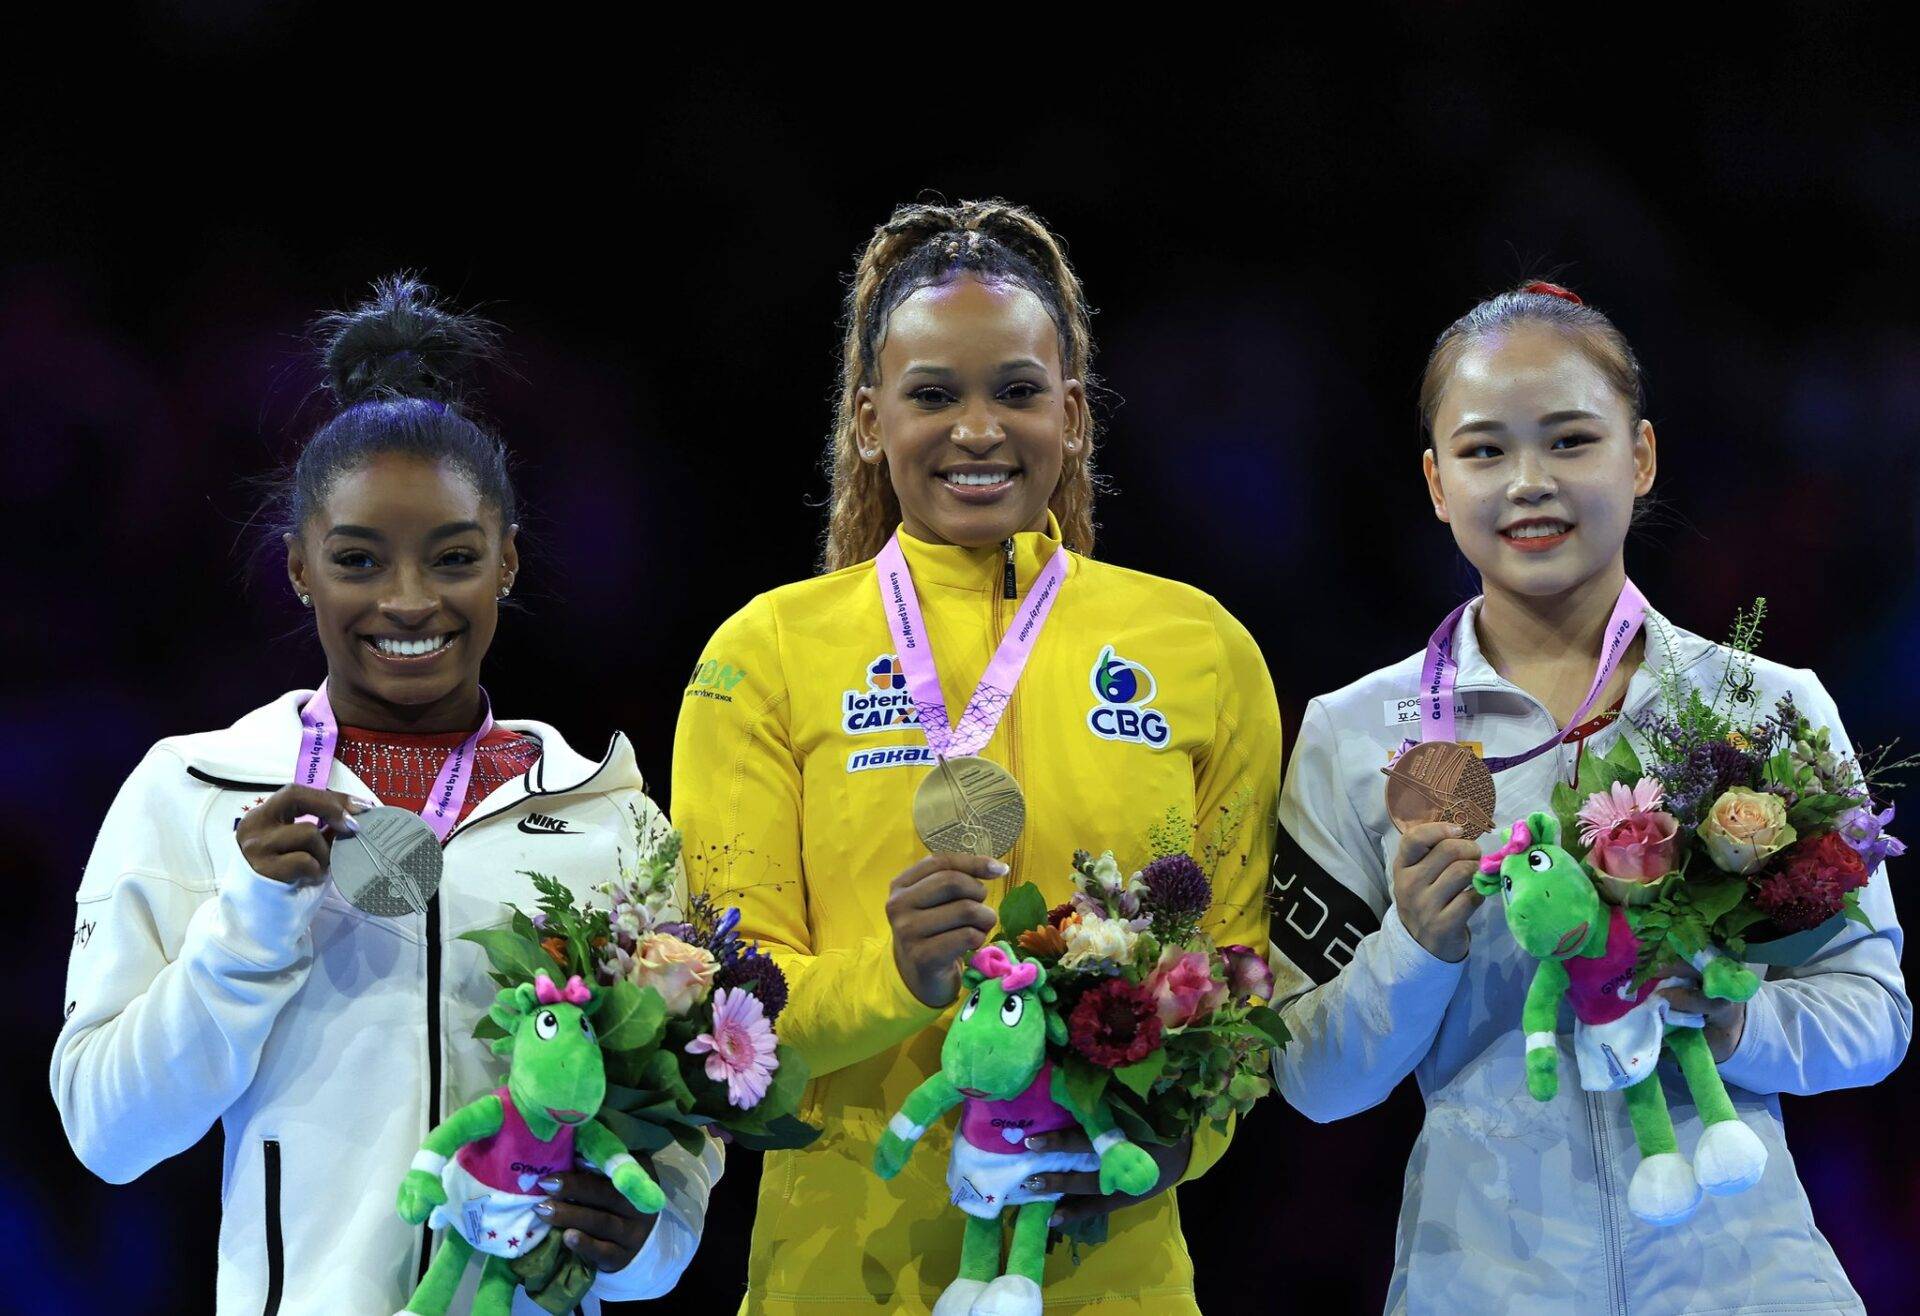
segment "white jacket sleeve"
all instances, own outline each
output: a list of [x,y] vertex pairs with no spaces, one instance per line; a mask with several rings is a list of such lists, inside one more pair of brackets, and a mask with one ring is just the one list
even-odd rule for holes
[[108,812],[82,878],[67,989],[67,1015],[51,1061],[51,1091],[75,1154],[88,1168],[110,1182],[123,1183],[196,1143],[252,1081],[263,1045],[280,1011],[302,987],[311,962],[310,923],[324,887],[283,885],[254,873],[231,841],[215,859],[204,842],[205,813],[216,793],[193,781],[173,753],[157,748],[133,771]]
[[603,1300],[629,1301],[662,1297],[676,1285],[699,1245],[711,1188],[722,1175],[723,1157],[719,1142],[709,1138],[701,1157],[694,1157],[675,1142],[652,1157],[655,1177],[667,1199],[643,1248],[625,1269],[602,1276],[594,1285],[593,1294]]
[[[1323,1123],[1357,1113],[1382,1102],[1429,1052],[1464,965],[1447,962],[1425,950],[1403,926],[1391,902],[1391,881],[1381,862],[1379,843],[1352,805],[1349,782],[1379,780],[1378,763],[1343,765],[1338,734],[1322,702],[1316,699],[1305,712],[1282,792],[1273,935],[1277,996],[1295,992],[1280,1008],[1293,1040],[1275,1056],[1275,1081],[1290,1103],[1310,1118]],[[1370,759],[1380,754],[1373,741],[1361,736],[1352,751]]]
[[[1876,1083],[1897,1067],[1907,1051],[1912,1031],[1912,1008],[1899,963],[1903,940],[1884,866],[1872,873],[1860,903],[1873,925],[1872,931],[1852,922],[1810,962],[1791,968],[1774,968],[1748,1006],[1741,1040],[1720,1071],[1726,1081],[1758,1094],[1789,1093],[1802,1095]],[[1844,754],[1853,752],[1832,699],[1818,680],[1807,673],[1808,690],[1795,698],[1811,724],[1832,728],[1834,749]]]

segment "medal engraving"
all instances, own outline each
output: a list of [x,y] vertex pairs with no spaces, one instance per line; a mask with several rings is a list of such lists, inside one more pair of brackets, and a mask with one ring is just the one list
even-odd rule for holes
[[1395,826],[1402,831],[1427,822],[1445,822],[1459,825],[1465,838],[1475,838],[1493,830],[1496,786],[1484,761],[1457,742],[1436,740],[1413,745],[1387,770],[1386,809]]
[[360,833],[335,839],[331,851],[330,868],[332,880],[342,896],[357,908],[380,917],[401,917],[425,911],[442,878],[443,858],[440,842],[428,824],[418,815],[403,808],[379,807],[355,816]]
[[1000,765],[979,757],[965,756],[941,760],[923,780],[914,797],[913,814],[916,833],[932,853],[966,853],[998,859],[1010,851],[1023,831],[1026,810],[1023,794],[1017,780]]

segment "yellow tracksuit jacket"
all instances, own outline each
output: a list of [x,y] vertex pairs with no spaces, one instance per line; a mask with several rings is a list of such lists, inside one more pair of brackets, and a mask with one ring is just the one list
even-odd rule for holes
[[[690,885],[742,910],[741,933],[768,948],[788,973],[792,995],[777,1028],[808,1059],[812,1078],[801,1115],[825,1130],[810,1148],[765,1157],[743,1313],[926,1312],[957,1270],[963,1222],[944,1186],[952,1120],[929,1131],[901,1176],[885,1183],[870,1168],[877,1137],[906,1096],[938,1067],[946,1016],[913,998],[894,965],[885,905],[890,880],[926,853],[911,827],[911,799],[927,769],[925,740],[915,723],[869,562],[762,594],[717,630],[686,688],[675,742],[672,811],[684,833]],[[1072,851],[1111,849],[1129,870],[1151,858],[1149,830],[1172,814],[1197,824],[1194,851],[1214,876],[1212,936],[1266,950],[1265,894],[1281,762],[1281,728],[1272,681],[1251,635],[1210,597],[1194,588],[1077,556],[1005,716],[984,752],[1020,779],[1028,800],[1027,826],[989,900],[1022,881],[1035,881],[1051,904],[1069,898]],[[1114,1214],[1109,1242],[1083,1251],[1077,1267],[1062,1246],[1048,1258],[1045,1292],[1049,1311],[1173,1313],[1198,1311],[1174,1192]],[[947,703],[957,717],[1017,607],[1003,596],[1004,552],[926,544],[902,534]],[[1015,566],[1021,596],[1058,546],[1058,526],[1015,536]],[[1205,1130],[1195,1140],[1189,1180],[1217,1161],[1228,1139]]]

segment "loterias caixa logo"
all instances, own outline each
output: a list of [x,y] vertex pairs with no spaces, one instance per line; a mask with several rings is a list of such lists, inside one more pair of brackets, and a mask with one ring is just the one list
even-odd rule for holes
[[865,675],[866,689],[849,689],[844,692],[841,713],[842,728],[847,734],[860,735],[918,726],[917,711],[907,690],[904,670],[896,654],[880,654],[868,665]]
[[1163,715],[1150,707],[1157,693],[1157,685],[1150,671],[1142,664],[1117,655],[1112,645],[1102,649],[1092,668],[1090,684],[1097,701],[1087,718],[1088,727],[1098,737],[1109,740],[1141,743],[1157,749],[1165,746],[1170,736],[1170,727]]

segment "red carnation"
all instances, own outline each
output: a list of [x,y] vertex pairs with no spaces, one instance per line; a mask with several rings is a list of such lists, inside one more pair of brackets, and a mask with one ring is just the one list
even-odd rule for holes
[[1110,979],[1087,991],[1074,1007],[1070,1016],[1070,1036],[1074,1048],[1095,1064],[1110,1070],[1140,1061],[1160,1045],[1162,1026],[1153,999],[1141,989],[1119,978]]
[[1842,911],[1844,894],[1867,884],[1868,870],[1857,852],[1837,833],[1829,832],[1800,841],[1785,850],[1757,881],[1753,897],[1755,905],[1783,930],[1794,931],[1815,927]]

